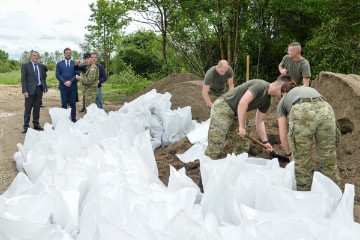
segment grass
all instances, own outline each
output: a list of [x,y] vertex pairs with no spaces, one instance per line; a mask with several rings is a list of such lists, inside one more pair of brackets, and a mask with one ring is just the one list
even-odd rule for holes
[[[130,96],[142,90],[154,82],[148,80],[137,77],[127,75],[125,76],[111,76],[108,81],[104,84],[102,88],[103,98],[104,101],[117,103],[119,102],[123,102]],[[0,84],[11,85],[21,85],[20,79],[21,79],[21,70],[13,70],[12,72],[4,73],[0,73]],[[59,83],[55,76],[55,71],[47,71],[47,84],[56,85]],[[58,90],[57,86],[52,88]],[[81,92],[79,89],[79,95]]]

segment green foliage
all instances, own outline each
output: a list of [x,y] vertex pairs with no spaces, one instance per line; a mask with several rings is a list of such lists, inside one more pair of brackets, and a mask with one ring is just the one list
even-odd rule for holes
[[148,78],[152,74],[158,72],[162,72],[161,42],[158,36],[156,36],[154,32],[146,31],[148,32],[139,32],[122,37],[118,48],[116,57],[114,58],[117,60],[113,62],[115,73],[119,74],[123,70],[126,65],[131,66],[132,70],[138,75]]
[[138,92],[142,90],[154,82],[135,74],[130,67],[126,67],[120,74],[111,75],[108,80],[103,86],[103,97],[105,101],[123,101],[127,98],[133,94]]
[[10,55],[6,52],[0,49],[0,61],[7,61],[9,56]]
[[110,61],[110,57],[113,52],[116,48],[119,37],[119,33],[122,28],[128,24],[128,20],[126,15],[128,10],[126,4],[122,4],[121,2],[113,0],[97,0],[96,3],[91,3],[89,6],[92,13],[90,16],[89,20],[95,24],[87,25],[88,34],[85,35],[86,42],[81,45],[83,51],[96,52],[99,54],[104,61],[107,72],[109,74]]
[[4,60],[0,60],[0,73],[2,73],[11,72],[11,68],[8,61]]

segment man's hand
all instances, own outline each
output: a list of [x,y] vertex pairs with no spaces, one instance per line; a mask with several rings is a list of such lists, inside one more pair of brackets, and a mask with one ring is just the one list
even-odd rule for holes
[[64,83],[64,84],[66,87],[70,87],[71,85],[71,80],[70,82],[69,80]]
[[241,128],[239,127],[238,131],[237,129],[237,133],[240,137],[244,138],[246,134],[246,129],[245,128]]
[[287,75],[288,71],[286,68],[282,68],[284,69],[281,69],[280,73],[282,74],[280,75]]
[[29,98],[29,96],[28,92],[24,92],[23,94],[25,98]]
[[273,148],[271,144],[269,143],[265,143],[267,144],[263,144],[264,150],[265,151],[268,153],[271,153],[273,150]]
[[77,82],[78,81],[82,80],[81,79],[79,75],[76,75]]

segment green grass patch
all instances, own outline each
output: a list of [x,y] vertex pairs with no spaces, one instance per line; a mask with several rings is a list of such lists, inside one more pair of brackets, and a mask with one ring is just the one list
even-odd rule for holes
[[[103,99],[105,101],[117,103],[118,102],[123,102],[130,96],[136,93],[141,91],[155,82],[152,81],[133,74],[132,71],[126,70],[120,75],[112,75],[108,80],[102,87]],[[13,85],[21,85],[21,70],[13,70],[12,72],[4,73],[0,73],[0,84]],[[55,71],[47,71],[47,85],[57,85],[58,81],[55,76]],[[58,90],[57,86],[52,88]],[[81,92],[79,89],[79,95]]]
[[[13,85],[21,85],[21,70],[13,70],[13,71],[5,73],[0,73],[0,84]],[[55,75],[55,71],[48,71],[47,74],[47,84],[58,84],[58,80],[57,80]]]

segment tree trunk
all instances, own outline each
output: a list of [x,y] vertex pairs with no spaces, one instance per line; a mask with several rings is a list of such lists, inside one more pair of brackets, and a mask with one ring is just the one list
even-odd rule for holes
[[221,55],[221,59],[225,59],[224,41],[224,36],[222,23],[221,18],[222,18],[221,5],[221,0],[216,0],[216,4],[217,14],[217,23],[216,23],[218,38],[220,51]]

